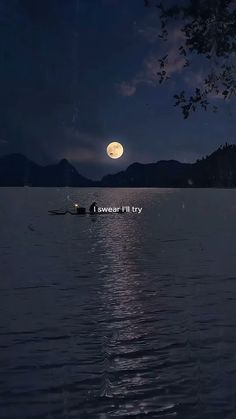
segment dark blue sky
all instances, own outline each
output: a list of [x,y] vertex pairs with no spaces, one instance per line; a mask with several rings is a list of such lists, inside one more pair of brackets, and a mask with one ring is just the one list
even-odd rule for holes
[[[181,61],[175,54],[180,35],[178,29],[174,28],[168,46],[170,57],[169,69],[172,79],[161,87],[156,77],[157,65],[163,46],[157,35],[159,22],[156,10],[144,7],[143,0],[64,0],[0,0],[0,46],[1,50],[0,77],[1,89],[0,154],[21,152],[39,163],[51,163],[65,157],[72,161],[81,173],[94,178],[123,169],[134,161],[149,162],[172,158],[184,161],[192,161],[212,151],[219,145],[226,142],[235,142],[235,103],[216,99],[220,109],[217,114],[201,111],[189,119],[184,120],[180,109],[173,106],[173,95],[183,89],[190,89],[198,83],[204,73],[204,61],[198,60],[195,67],[184,71]],[[116,161],[110,160],[104,153],[109,140],[120,140],[125,148],[124,158]]]

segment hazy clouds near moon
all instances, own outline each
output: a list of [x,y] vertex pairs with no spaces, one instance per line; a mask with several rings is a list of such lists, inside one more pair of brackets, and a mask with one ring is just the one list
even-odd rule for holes
[[113,159],[117,159],[121,157],[123,154],[124,150],[122,144],[121,144],[118,142],[111,142],[107,147],[107,153],[109,157]]

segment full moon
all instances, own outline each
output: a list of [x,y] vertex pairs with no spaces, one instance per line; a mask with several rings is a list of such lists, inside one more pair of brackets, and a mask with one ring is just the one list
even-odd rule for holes
[[118,142],[111,142],[107,147],[107,153],[109,157],[113,159],[117,159],[121,157],[123,154],[124,150],[122,144],[121,144]]

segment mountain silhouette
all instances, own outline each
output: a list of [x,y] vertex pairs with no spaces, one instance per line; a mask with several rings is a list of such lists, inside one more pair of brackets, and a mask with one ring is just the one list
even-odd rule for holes
[[83,176],[65,159],[61,160],[58,164],[43,166],[38,165],[21,154],[11,154],[0,158],[0,186],[20,186],[57,187],[69,186],[74,187],[88,187],[92,186],[105,187],[236,187],[236,144],[230,145],[226,143],[210,155],[198,160],[194,163],[182,163],[175,160],[164,160],[154,163],[147,164],[135,163],[131,164],[126,170],[115,174],[106,175],[99,181],[93,181]]
[[101,182],[102,186],[125,187],[177,187],[182,184],[188,173],[190,168],[191,164],[185,164],[174,160],[166,161],[163,160],[156,163],[147,164],[135,163],[129,166],[126,171],[120,172],[114,175],[108,175],[104,177]]
[[92,186],[93,182],[79,174],[75,168],[65,159],[61,160],[58,164],[45,166],[44,167],[36,164],[21,154],[11,154],[0,158],[0,186],[24,186],[53,187],[68,186],[85,187]]
[[104,176],[101,182],[101,186],[112,187],[236,187],[236,145],[228,145],[227,142],[224,146],[220,146],[217,150],[210,155],[193,163],[181,163],[174,160],[164,161],[160,161],[156,163],[146,164],[135,163],[129,166],[126,170],[113,175]]

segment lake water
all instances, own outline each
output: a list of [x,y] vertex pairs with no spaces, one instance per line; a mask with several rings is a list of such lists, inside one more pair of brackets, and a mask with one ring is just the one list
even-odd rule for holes
[[[46,419],[132,417],[142,418],[219,419],[236,418],[236,190],[112,189],[63,189],[1,188],[0,194],[0,419]],[[47,210],[70,206],[72,202],[78,202],[87,207],[94,199],[102,206],[131,205],[143,207],[143,213],[105,216],[49,216]]]

